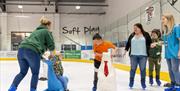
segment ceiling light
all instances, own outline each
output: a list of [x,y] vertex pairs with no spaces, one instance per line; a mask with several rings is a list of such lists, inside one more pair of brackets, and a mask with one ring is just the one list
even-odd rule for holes
[[23,18],[29,18],[29,16],[22,15],[18,15],[14,17]]
[[74,7],[77,9],[78,9],[82,8],[79,6]]
[[24,7],[22,5],[18,5],[18,8],[21,9]]

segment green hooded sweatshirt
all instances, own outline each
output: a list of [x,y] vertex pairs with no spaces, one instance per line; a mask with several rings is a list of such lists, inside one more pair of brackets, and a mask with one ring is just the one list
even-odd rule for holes
[[31,49],[36,52],[42,55],[43,53],[44,55],[44,53],[48,48],[51,52],[52,51],[55,49],[55,45],[53,37],[51,33],[52,32],[49,32],[47,27],[43,25],[41,25],[34,31],[33,31],[31,35],[24,40],[23,40],[19,46],[19,48],[27,48]]

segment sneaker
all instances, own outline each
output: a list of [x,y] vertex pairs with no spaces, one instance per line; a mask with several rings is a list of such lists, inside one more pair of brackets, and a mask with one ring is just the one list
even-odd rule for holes
[[156,76],[156,82],[159,87],[161,84],[161,80],[160,82],[159,76]]
[[153,77],[151,75],[149,78],[149,83],[152,87],[153,83]]
[[167,88],[163,91],[175,91],[177,90],[173,87],[168,87],[170,88]]
[[96,91],[96,89],[98,88],[94,87],[93,86],[92,91]]
[[142,78],[141,81],[141,85],[144,90],[146,88],[145,79],[146,78]]
[[129,86],[132,90],[132,88],[134,84],[134,79],[132,78],[130,78]]
[[16,88],[13,84],[8,90],[9,91],[16,91],[17,87]]

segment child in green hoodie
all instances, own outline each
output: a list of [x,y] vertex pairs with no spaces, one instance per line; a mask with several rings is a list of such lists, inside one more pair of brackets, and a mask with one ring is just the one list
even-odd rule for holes
[[161,81],[158,79],[160,79],[160,75],[161,61],[161,55],[162,47],[160,37],[161,39],[161,34],[159,29],[153,29],[153,31],[151,33],[152,42],[151,47],[149,51],[149,82],[152,86],[153,84],[153,71],[155,66],[156,77],[156,81],[159,87],[161,85]]

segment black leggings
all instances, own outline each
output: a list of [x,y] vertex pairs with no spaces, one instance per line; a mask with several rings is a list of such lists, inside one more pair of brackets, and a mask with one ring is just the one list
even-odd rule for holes
[[[93,88],[96,89],[97,88],[98,76],[98,72],[94,72],[94,79],[93,84],[94,84]],[[101,63],[102,62],[95,59],[94,60],[94,67],[97,69],[99,69]]]
[[94,67],[98,69],[99,69],[101,63],[102,62],[95,59],[94,60]]

